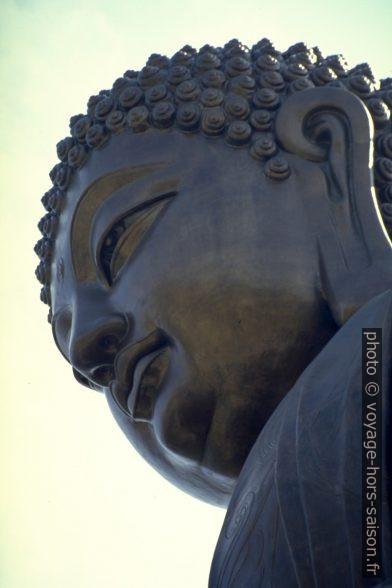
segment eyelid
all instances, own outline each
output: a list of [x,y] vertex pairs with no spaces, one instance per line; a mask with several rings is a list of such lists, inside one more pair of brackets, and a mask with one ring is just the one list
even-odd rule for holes
[[[97,258],[99,266],[105,277],[108,284],[111,285],[115,280],[128,259],[134,254],[142,243],[144,239],[162,215],[173,198],[178,193],[174,192],[170,192],[151,199],[136,207],[118,219],[105,233],[99,244]],[[114,245],[110,244],[110,239],[115,239]],[[105,242],[109,242],[107,243],[105,252]]]
[[59,340],[59,327],[60,329],[59,321],[66,321],[69,323],[68,328],[65,324],[66,336],[64,339],[69,338],[69,334],[71,329],[72,317],[71,312],[69,307],[63,307],[55,313],[52,319],[51,326],[52,330],[52,334],[56,345],[60,352],[69,364],[70,361],[63,348]]

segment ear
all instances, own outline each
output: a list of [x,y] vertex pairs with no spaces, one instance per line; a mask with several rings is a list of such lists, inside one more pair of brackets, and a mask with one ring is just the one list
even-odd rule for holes
[[337,323],[341,324],[371,297],[392,287],[392,246],[381,218],[373,184],[373,127],[370,115],[361,100],[347,90],[333,87],[325,87],[305,90],[289,97],[279,111],[276,120],[277,139],[285,150],[306,160],[318,163],[326,180],[320,182],[320,175],[311,190],[312,198],[305,205],[316,228],[320,261],[320,276],[322,289]]

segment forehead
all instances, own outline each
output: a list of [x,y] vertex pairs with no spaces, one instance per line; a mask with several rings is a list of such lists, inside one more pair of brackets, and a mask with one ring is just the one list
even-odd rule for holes
[[[161,183],[164,188],[166,180],[170,185],[170,179],[177,182],[178,186],[185,185],[200,184],[204,177],[210,182],[214,180],[222,185],[229,171],[244,157],[245,153],[233,149],[220,141],[210,141],[199,135],[184,135],[170,129],[164,131],[150,130],[144,133],[136,134],[124,131],[108,140],[104,147],[93,151],[84,166],[75,173],[70,187],[67,191],[66,205],[62,215],[62,228],[70,227],[73,219],[80,216],[81,210],[85,216],[83,222],[90,223],[96,209],[100,206],[115,192],[125,186],[131,187],[136,184],[138,191],[147,184]],[[254,162],[248,160],[248,165],[254,169]],[[132,198],[132,191],[128,191],[129,198]],[[83,209],[80,206],[80,201],[84,201]],[[243,161],[238,165],[243,168]]]
[[98,244],[110,226],[145,202],[171,192],[178,193],[174,211],[172,205],[165,219],[176,220],[175,232],[197,215],[199,224],[211,224],[210,233],[231,228],[239,233],[245,229],[261,232],[253,217],[262,209],[262,217],[257,219],[266,234],[280,223],[282,215],[293,219],[298,213],[294,195],[299,193],[296,177],[290,177],[283,182],[274,182],[265,176],[262,163],[251,158],[247,150],[235,148],[219,140],[207,139],[199,134],[186,135],[171,129],[166,131],[151,130],[141,134],[123,132],[110,138],[104,147],[93,152],[84,166],[75,173],[60,220],[53,261],[51,293],[54,313],[62,306],[70,304],[76,292],[85,286],[97,282],[97,265],[93,252],[99,250]]
[[[131,210],[136,209],[148,200],[168,192],[180,191],[186,186],[193,186],[204,192],[203,185],[211,187],[212,183],[224,184],[227,177],[227,170],[237,163],[240,153],[221,143],[210,142],[200,135],[184,135],[171,130],[165,131],[152,130],[139,135],[123,132],[116,136],[112,136],[104,147],[93,152],[85,165],[74,174],[72,183],[67,192],[66,204],[61,214],[52,267],[52,298],[54,311],[71,299],[76,286],[96,281],[96,268],[91,253],[109,224]],[[252,166],[255,162],[249,161],[248,165]],[[227,164],[232,159],[233,165]]]

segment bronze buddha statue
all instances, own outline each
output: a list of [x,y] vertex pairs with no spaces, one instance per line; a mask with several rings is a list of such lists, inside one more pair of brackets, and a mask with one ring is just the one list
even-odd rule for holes
[[[140,72],[128,71],[108,89],[89,99],[87,113],[70,119],[71,136],[57,143],[59,162],[50,173],[54,186],[42,197],[47,213],[39,223],[43,236],[35,248],[41,259],[37,271],[57,347],[72,367],[76,380],[105,394],[114,417],[132,444],[155,469],[184,491],[214,504],[227,505],[236,486],[233,511],[242,513],[251,493],[235,485],[251,449],[261,443],[264,450],[283,421],[278,420],[297,393],[288,394],[300,377],[307,383],[312,369],[337,339],[340,357],[345,357],[345,323],[376,296],[388,291],[392,284],[392,251],[388,232],[392,227],[392,79],[377,83],[366,63],[349,70],[342,56],[323,57],[318,49],[298,43],[282,54],[265,38],[249,49],[234,39],[221,49],[206,45],[197,52],[187,45],[170,59],[154,53]],[[273,583],[250,558],[242,577],[231,545],[221,562],[218,545],[210,586],[284,586],[281,576]],[[309,561],[298,576],[291,570],[286,551],[276,546],[277,557],[290,585],[310,586],[324,575],[307,575],[306,570],[318,568]],[[233,518],[230,509],[221,545],[230,538]],[[255,471],[262,486],[263,471],[245,464],[243,479]],[[252,545],[253,557],[257,551],[249,537],[241,546]],[[299,530],[295,542],[305,543]],[[294,475],[289,463],[287,481]]]

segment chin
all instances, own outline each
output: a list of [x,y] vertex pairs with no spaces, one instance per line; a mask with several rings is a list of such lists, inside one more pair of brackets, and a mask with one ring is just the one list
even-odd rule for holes
[[[114,418],[128,440],[145,461],[167,480],[181,490],[198,499],[215,506],[226,507],[229,502],[235,486],[238,474],[229,476],[218,472],[203,463],[203,459],[207,438],[203,433],[201,424],[192,418],[191,412],[183,407],[176,413],[173,402],[169,402],[164,418],[158,423],[155,415],[154,422],[136,422],[121,410],[108,391],[105,391],[107,401]],[[179,428],[178,425],[183,417],[192,420],[192,431],[188,433],[184,427]]]

